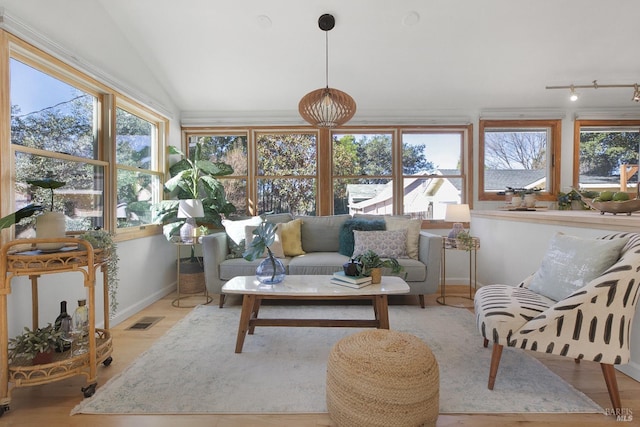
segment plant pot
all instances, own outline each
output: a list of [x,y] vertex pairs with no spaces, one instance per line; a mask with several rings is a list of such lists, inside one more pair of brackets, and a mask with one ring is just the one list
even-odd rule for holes
[[535,194],[526,194],[524,198],[524,203],[525,207],[530,208],[534,208],[536,204],[536,201],[537,199]]
[[54,351],[55,350],[51,349],[47,352],[41,352],[37,353],[35,357],[32,360],[32,365],[36,365],[45,364],[51,363],[53,361]]
[[369,274],[372,280],[372,284],[377,284],[381,283],[382,273],[382,269],[380,268],[374,268],[370,269]]
[[286,275],[286,270],[282,262],[278,259],[274,257],[267,257],[260,263],[256,269],[256,276],[259,281],[264,284],[275,284],[279,283],[283,281]]
[[192,261],[191,258],[182,258],[180,261],[180,272],[179,276],[180,284],[180,294],[192,294],[204,292],[205,287],[204,272],[204,268],[201,257],[197,261]]
[[[36,238],[61,238],[65,237],[65,215],[61,212],[44,212],[44,213],[36,217]],[[37,245],[38,249],[47,251],[61,249],[64,245],[64,243],[59,243],[41,243]]]

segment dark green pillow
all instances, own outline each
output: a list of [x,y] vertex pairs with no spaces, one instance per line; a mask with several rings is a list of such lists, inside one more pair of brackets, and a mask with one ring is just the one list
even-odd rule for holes
[[343,255],[351,257],[354,250],[354,237],[353,230],[364,231],[385,230],[386,228],[384,219],[378,219],[372,220],[360,218],[353,218],[346,221],[341,225],[339,233],[339,253]]

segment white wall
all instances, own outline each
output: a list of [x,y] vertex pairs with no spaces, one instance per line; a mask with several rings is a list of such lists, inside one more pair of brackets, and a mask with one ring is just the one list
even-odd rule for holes
[[[547,249],[551,237],[557,232],[561,232],[571,235],[582,237],[593,238],[612,233],[611,229],[577,227],[554,224],[546,224],[533,222],[511,221],[501,218],[481,218],[472,215],[472,235],[479,237],[481,241],[481,248],[478,253],[478,272],[479,282],[483,284],[498,284],[517,285],[523,279],[537,270]],[[636,315],[632,328],[631,351],[631,360],[629,364],[617,368],[640,382],[640,315]]]

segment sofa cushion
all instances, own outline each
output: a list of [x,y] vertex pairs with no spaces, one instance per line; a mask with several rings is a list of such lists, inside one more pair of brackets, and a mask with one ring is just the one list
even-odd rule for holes
[[264,217],[265,221],[270,222],[276,224],[285,223],[290,221],[293,220],[293,215],[290,213],[279,213],[275,214],[270,214],[264,215]]
[[260,216],[256,216],[246,219],[233,221],[228,219],[222,219],[222,225],[224,226],[227,237],[227,242],[229,249],[229,253],[226,258],[242,258],[242,254],[246,248],[245,241],[245,226],[250,225],[257,226],[262,222],[262,218]]
[[[278,225],[275,232],[275,241],[268,247],[272,252],[276,258],[284,258],[285,256],[283,249],[282,237],[280,229],[280,225]],[[251,244],[255,235],[253,233],[257,226],[251,225],[246,225],[245,228],[245,242],[247,249]],[[267,254],[266,248],[261,257],[266,258]]]
[[373,220],[365,218],[351,218],[343,223],[340,228],[339,235],[339,253],[346,256],[352,256],[354,249],[354,236],[353,231],[356,230],[364,231],[385,230],[385,221],[380,219]]
[[296,219],[302,219],[301,234],[302,248],[306,253],[313,252],[334,252],[338,253],[339,247],[339,234],[340,226],[347,220],[351,218],[347,213],[342,215],[322,216],[296,216]]
[[277,228],[281,230],[283,248],[285,256],[297,256],[305,253],[302,248],[301,231],[302,219],[296,219],[291,221],[280,223]]
[[382,258],[407,258],[406,247],[406,240],[407,230],[385,231],[363,231],[353,230],[355,241],[353,255],[355,257],[362,254],[368,250],[372,250]]
[[538,270],[534,275],[528,287],[531,291],[541,294],[555,301],[560,301],[602,274],[618,260],[622,249],[629,239],[622,238],[610,240],[581,238],[557,233],[551,240],[547,251]]
[[395,216],[388,216],[384,218],[386,225],[386,230],[390,231],[401,230],[407,230],[406,249],[408,257],[412,259],[418,259],[419,247],[419,237],[422,224],[422,219],[414,219]]
[[289,274],[296,275],[332,275],[334,272],[343,270],[343,264],[349,261],[349,257],[340,254],[336,252],[314,252],[292,258],[289,263]]

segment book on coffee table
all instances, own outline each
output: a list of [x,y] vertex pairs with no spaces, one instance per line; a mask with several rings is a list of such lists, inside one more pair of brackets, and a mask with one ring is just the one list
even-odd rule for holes
[[367,276],[349,276],[344,273],[344,271],[338,271],[333,274],[334,278],[343,281],[355,284],[365,283],[371,281],[371,277]]
[[342,286],[344,286],[357,289],[365,287],[371,285],[372,281],[370,280],[369,280],[365,282],[358,283],[354,283],[346,281],[341,280],[335,277],[330,280],[330,283]]

